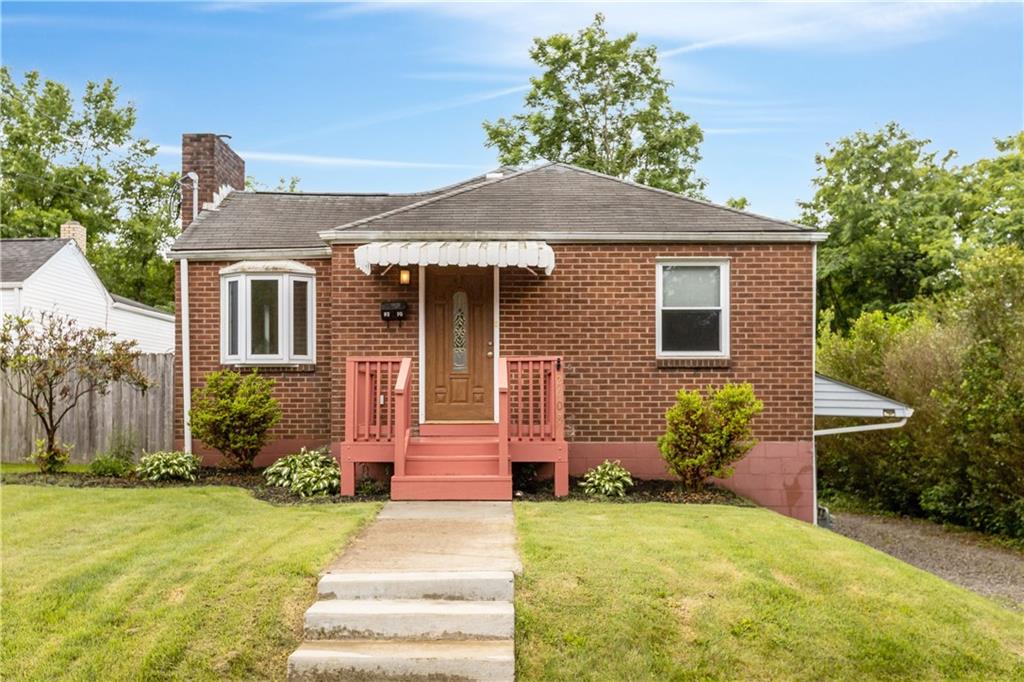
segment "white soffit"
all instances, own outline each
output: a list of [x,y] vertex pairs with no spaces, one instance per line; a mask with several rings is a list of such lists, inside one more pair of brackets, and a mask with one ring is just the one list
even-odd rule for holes
[[832,416],[878,418],[909,418],[915,410],[902,403],[821,375],[815,375],[814,416]]
[[507,267],[537,268],[549,275],[553,272],[555,264],[554,251],[545,241],[394,241],[390,242],[373,242],[361,245],[355,251],[356,268],[369,275],[373,266],[400,266],[415,265]]

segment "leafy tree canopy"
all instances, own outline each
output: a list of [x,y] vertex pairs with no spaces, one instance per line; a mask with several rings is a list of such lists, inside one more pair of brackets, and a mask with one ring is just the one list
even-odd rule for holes
[[163,171],[153,161],[157,148],[147,140],[135,136],[136,113],[134,105],[118,103],[118,89],[111,80],[87,83],[78,105],[67,87],[52,80],[42,80],[38,72],[28,71],[19,85],[6,67],[0,68],[0,115],[0,189],[4,198],[0,208],[0,233],[3,237],[58,236],[61,223],[76,219],[88,229],[90,246],[88,256],[109,291],[168,309],[173,301],[173,267],[161,255],[178,231],[175,220],[178,192],[175,174]]
[[488,146],[497,148],[501,164],[516,166],[540,159],[564,162],[656,187],[700,198],[706,182],[695,174],[695,165],[700,159],[699,146],[704,137],[700,127],[682,112],[672,108],[668,92],[673,83],[662,76],[655,47],[637,48],[635,32],[618,39],[610,39],[605,29],[603,15],[597,14],[592,24],[573,35],[559,34],[535,39],[529,56],[544,72],[530,79],[531,88],[524,100],[525,112],[483,123]]
[[812,181],[817,190],[811,201],[801,203],[803,223],[830,232],[830,238],[819,247],[818,268],[819,305],[834,309],[836,321],[843,329],[848,321],[857,318],[862,311],[899,309],[920,295],[937,292],[948,286],[959,243],[957,217],[961,209],[962,195],[956,174],[948,165],[954,154],[950,152],[940,159],[926,149],[929,141],[912,137],[896,123],[890,123],[875,133],[858,132],[829,145],[827,153],[817,155],[818,176]]

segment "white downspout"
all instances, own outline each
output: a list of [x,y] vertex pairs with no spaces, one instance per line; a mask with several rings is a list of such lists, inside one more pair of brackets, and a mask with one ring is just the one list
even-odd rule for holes
[[199,179],[198,174],[193,171],[188,172],[185,176],[192,181],[192,212],[191,221],[195,221],[198,215],[199,211],[198,183]]
[[182,369],[183,403],[184,451],[192,454],[192,437],[189,414],[191,408],[190,355],[189,294],[188,260],[183,258],[180,262],[181,304]]
[[812,367],[812,490],[813,512],[813,525],[818,526],[818,492],[816,450],[816,431],[813,431],[814,415],[813,415],[816,398],[816,351],[817,343],[816,336],[818,323],[816,314],[817,264],[817,242],[812,247]]

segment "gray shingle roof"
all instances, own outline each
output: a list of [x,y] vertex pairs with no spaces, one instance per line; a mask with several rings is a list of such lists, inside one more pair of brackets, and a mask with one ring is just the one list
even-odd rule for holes
[[402,194],[306,193],[266,192],[230,192],[216,210],[204,210],[174,243],[171,251],[200,250],[324,247],[325,243],[318,236],[318,232],[443,194],[468,184],[479,184],[486,177],[481,175],[453,185],[426,192]]
[[553,163],[491,179],[481,175],[447,188],[416,194],[315,194],[260,192],[231,192],[216,210],[205,210],[172,247],[173,251],[317,247],[326,245],[317,232],[335,229],[355,232],[392,233],[399,239],[404,234],[437,232],[446,235],[484,231],[492,233],[541,232],[614,234],[623,232],[651,234],[689,232],[714,233],[814,232],[806,227],[692,199],[565,164]]
[[48,238],[0,239],[0,281],[7,282],[21,282],[28,278],[62,248],[69,243],[70,239]]
[[566,164],[552,163],[481,183],[462,187],[437,197],[431,197],[385,214],[367,217],[342,226],[345,230],[383,232],[471,232],[482,230],[489,232],[576,232],[599,233],[640,232],[814,232],[807,227],[684,197],[678,194],[641,185]]

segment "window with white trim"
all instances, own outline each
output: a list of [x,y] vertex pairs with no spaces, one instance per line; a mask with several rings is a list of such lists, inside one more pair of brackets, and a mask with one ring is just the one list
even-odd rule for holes
[[262,270],[255,272],[238,272],[237,266],[223,269],[221,279],[221,358],[224,363],[253,363],[280,364],[313,363],[315,359],[315,277],[310,274],[271,272]]
[[729,263],[725,260],[693,259],[659,261],[657,267],[657,354],[661,357],[729,357]]

